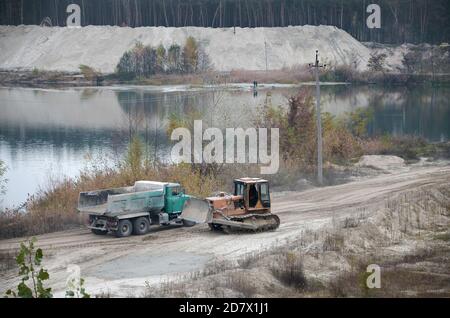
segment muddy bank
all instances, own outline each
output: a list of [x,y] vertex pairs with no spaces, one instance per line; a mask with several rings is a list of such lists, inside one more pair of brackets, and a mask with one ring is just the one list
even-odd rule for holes
[[54,88],[63,87],[79,87],[96,85],[97,82],[85,79],[82,74],[74,73],[53,72],[13,71],[0,71],[0,86],[11,87],[28,87],[37,88],[56,87]]
[[114,74],[99,74],[93,78],[88,78],[78,72],[41,71],[39,70],[29,71],[25,70],[21,71],[13,70],[15,71],[0,70],[0,86],[9,87],[51,88],[89,87],[98,86],[127,85],[185,85],[183,84],[200,85],[214,83],[218,80],[215,79],[221,74],[213,72],[209,74],[204,74],[174,75],[170,74],[166,75],[162,74],[153,76],[147,79],[124,80],[119,78]]

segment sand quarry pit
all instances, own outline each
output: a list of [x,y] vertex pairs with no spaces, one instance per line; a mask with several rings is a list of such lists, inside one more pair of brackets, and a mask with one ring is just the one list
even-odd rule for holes
[[[407,191],[420,191],[421,187],[439,187],[450,184],[450,168],[447,164],[439,166],[411,166],[398,172],[383,173],[378,176],[337,186],[311,189],[303,192],[288,192],[280,196],[274,196],[273,209],[280,217],[282,226],[276,231],[254,234],[225,234],[210,231],[206,225],[201,225],[190,228],[179,227],[154,229],[150,234],[119,239],[110,236],[102,237],[95,236],[85,229],[79,229],[37,236],[38,246],[42,247],[47,256],[44,264],[50,273],[51,279],[49,283],[53,288],[55,296],[63,296],[68,275],[67,269],[72,263],[80,266],[82,276],[86,281],[86,287],[93,295],[105,293],[111,296],[139,296],[143,294],[147,285],[155,285],[172,280],[176,280],[197,271],[201,271],[215,263],[223,261],[236,262],[246,255],[278,246],[285,246],[306,232],[314,233],[333,223],[357,216],[364,210],[367,218],[376,217],[376,211],[381,206],[385,206],[388,199]],[[17,274],[14,268],[0,274],[0,294],[17,283]],[[24,238],[0,241],[0,252],[5,253],[15,251]],[[372,241],[367,241],[368,247]]]

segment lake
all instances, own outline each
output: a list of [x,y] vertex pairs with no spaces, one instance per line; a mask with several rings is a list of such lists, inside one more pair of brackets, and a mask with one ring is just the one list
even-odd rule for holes
[[[147,87],[130,86],[54,89],[12,88],[0,88],[0,157],[8,166],[7,177],[8,181],[6,194],[1,197],[3,207],[17,206],[26,200],[28,194],[32,194],[52,181],[66,176],[73,177],[89,164],[90,160],[112,166],[125,153],[130,134],[138,131],[148,144],[147,152],[167,160],[170,146],[166,131],[168,120],[174,113],[185,117],[200,113],[206,125],[222,128],[231,127],[249,127],[258,108],[265,104],[286,105],[289,97],[298,91],[298,87],[286,85],[261,85],[256,93],[249,85],[229,85],[225,87],[194,87],[180,86]],[[324,111],[340,116],[361,107],[373,109],[374,116],[368,127],[368,134],[373,135],[389,134],[396,135],[419,135],[433,142],[450,140],[450,88],[415,87],[409,89],[405,87],[382,88],[374,86],[322,85],[322,105]]]

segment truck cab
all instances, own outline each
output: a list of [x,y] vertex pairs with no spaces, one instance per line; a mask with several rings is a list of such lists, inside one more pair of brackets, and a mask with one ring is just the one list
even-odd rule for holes
[[166,185],[165,198],[165,212],[169,214],[181,214],[185,203],[190,197],[186,195],[184,190],[179,184],[175,183],[170,183]]

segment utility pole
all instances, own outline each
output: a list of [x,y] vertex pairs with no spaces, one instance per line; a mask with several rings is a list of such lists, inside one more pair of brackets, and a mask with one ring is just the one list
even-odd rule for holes
[[310,67],[314,68],[316,84],[316,106],[317,128],[317,165],[318,181],[319,185],[323,185],[323,151],[322,130],[321,112],[320,99],[321,95],[320,91],[320,87],[319,74],[320,68],[324,68],[327,66],[319,64],[319,52],[320,51],[316,50],[316,59],[314,64],[309,64]]

